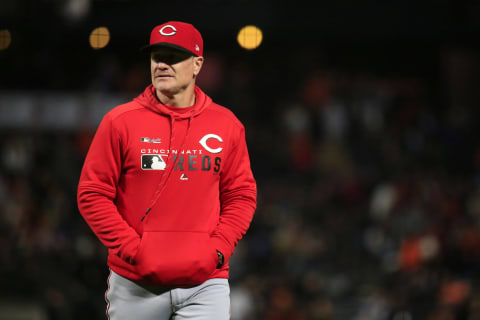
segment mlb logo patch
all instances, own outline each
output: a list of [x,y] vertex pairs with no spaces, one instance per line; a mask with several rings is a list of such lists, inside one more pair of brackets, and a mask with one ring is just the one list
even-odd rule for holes
[[162,155],[156,154],[149,154],[147,155],[142,155],[141,158],[141,165],[143,170],[165,170],[166,166],[166,164],[162,157]]

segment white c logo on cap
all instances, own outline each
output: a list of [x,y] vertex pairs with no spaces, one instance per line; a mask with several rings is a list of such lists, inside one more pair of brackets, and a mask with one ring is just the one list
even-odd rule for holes
[[[166,25],[164,26],[159,30],[160,34],[162,34],[164,36],[171,36],[176,34],[176,28],[174,26],[170,25]],[[167,28],[173,29],[172,30],[171,32],[167,32],[163,31]]]
[[221,147],[214,149],[211,148],[206,144],[207,140],[212,138],[218,140],[219,142],[223,142],[222,138],[219,136],[215,134],[207,134],[199,141],[202,146],[208,151],[212,153],[218,153],[222,151],[224,149]]

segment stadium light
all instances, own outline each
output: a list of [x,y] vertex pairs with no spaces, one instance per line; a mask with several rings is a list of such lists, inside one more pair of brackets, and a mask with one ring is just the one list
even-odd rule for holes
[[262,42],[263,38],[262,31],[257,27],[253,25],[247,25],[240,30],[237,37],[237,40],[240,46],[248,50],[252,50],[258,48],[259,46]]
[[101,49],[105,47],[106,47],[110,40],[110,33],[107,27],[98,27],[93,30],[90,34],[89,41],[90,42],[90,46],[94,49]]
[[0,29],[0,51],[6,50],[9,47],[11,43],[11,34],[9,30],[7,29]]

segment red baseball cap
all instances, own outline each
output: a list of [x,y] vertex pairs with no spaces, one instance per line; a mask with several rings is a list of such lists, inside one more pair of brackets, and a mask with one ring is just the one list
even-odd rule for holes
[[170,47],[191,53],[196,56],[203,56],[203,40],[199,31],[192,25],[188,23],[176,21],[170,21],[153,28],[150,37],[150,44],[142,48],[142,49],[150,51],[152,48],[162,46]]

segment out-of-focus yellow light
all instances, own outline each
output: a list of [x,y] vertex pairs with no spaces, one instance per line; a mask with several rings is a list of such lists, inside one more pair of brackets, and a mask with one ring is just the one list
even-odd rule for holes
[[0,29],[0,51],[5,50],[10,46],[11,42],[11,34],[9,30],[7,29]]
[[90,35],[89,40],[90,44],[93,49],[100,49],[106,47],[110,40],[110,33],[107,27],[98,27],[93,30]]
[[263,39],[262,31],[257,27],[252,25],[250,25],[243,27],[239,32],[237,38],[237,40],[240,46],[248,50],[252,50],[257,48],[261,43]]

